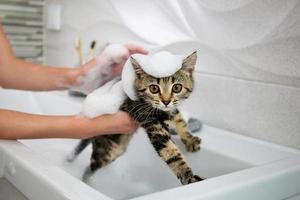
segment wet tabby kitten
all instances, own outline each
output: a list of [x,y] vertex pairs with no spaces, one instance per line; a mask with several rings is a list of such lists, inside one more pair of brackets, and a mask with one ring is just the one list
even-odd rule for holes
[[[187,128],[187,124],[182,118],[181,114],[176,108],[183,100],[188,98],[193,89],[193,74],[197,56],[196,51],[183,60],[181,69],[171,76],[163,78],[156,78],[149,75],[144,72],[139,64],[135,59],[131,57],[131,62],[136,74],[135,87],[138,100],[134,101],[128,98],[119,109],[129,113],[145,130],[153,146],[158,154],[180,180],[182,184],[187,184],[203,180],[198,176],[193,174],[184,157],[171,139],[169,132],[169,126],[173,126],[185,145],[187,150],[191,152],[200,150],[200,139],[190,134]],[[83,176],[83,180],[87,180],[96,170],[108,164],[124,153],[128,145],[132,135],[115,134],[117,135],[104,135],[82,140],[74,150],[74,158],[90,143],[92,143],[93,149],[90,166],[86,170]]]

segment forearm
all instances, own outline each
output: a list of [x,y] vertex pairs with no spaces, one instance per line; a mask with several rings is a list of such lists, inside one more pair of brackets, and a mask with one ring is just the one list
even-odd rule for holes
[[79,68],[58,67],[54,67],[31,63],[16,58],[2,27],[0,26],[0,86],[5,88],[29,90],[47,90],[70,89],[88,94],[89,93],[106,82],[121,74],[123,66],[130,55],[136,53],[147,54],[148,52],[144,49],[138,46],[129,44],[125,45],[121,45],[113,44],[106,47],[102,53],[94,59],[83,65]]
[[[0,86],[7,88],[15,89],[34,90],[53,90],[70,88],[74,86],[77,82],[80,77],[86,73],[85,69],[80,68],[74,69],[66,67],[54,67],[38,64],[31,63],[20,59],[17,59],[14,54],[7,38],[0,24]],[[94,61],[91,62],[86,65],[95,65]]]
[[80,76],[80,70],[73,69],[67,68],[62,68],[46,66],[41,65],[27,62],[16,58],[10,58],[12,59],[7,59],[5,63],[0,64],[0,85],[5,88],[17,89],[30,90],[54,90],[65,89],[70,87],[75,84],[78,76]]
[[0,110],[0,139],[23,139],[46,138],[85,138],[90,137],[95,135],[108,134],[115,132],[113,129],[111,115],[101,116],[96,121],[92,119],[87,119],[82,117],[76,116],[46,116],[30,114],[12,111],[4,110]]

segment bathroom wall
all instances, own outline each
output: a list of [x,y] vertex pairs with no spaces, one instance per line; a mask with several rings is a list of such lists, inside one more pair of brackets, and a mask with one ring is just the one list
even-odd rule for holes
[[167,49],[175,53],[186,53],[198,49],[199,59],[197,64],[196,87],[193,97],[184,107],[199,118],[205,123],[241,134],[300,149],[300,22],[300,2],[296,0],[230,0],[226,1],[218,0],[192,0],[186,1],[174,0],[154,1],[142,0],[133,0],[129,1],[115,0],[108,1],[104,0],[59,0],[63,6],[61,30],[56,32],[47,31],[46,63],[65,66],[74,66],[77,62],[74,43],[76,37],[81,35],[86,53],[91,40],[96,39],[100,47],[109,42],[132,42],[144,45],[152,49]]
[[3,27],[12,46],[14,52],[17,57],[30,61],[37,62],[43,62],[43,54],[44,32],[44,8],[45,0],[35,0],[11,1],[2,0],[0,3],[0,22]]

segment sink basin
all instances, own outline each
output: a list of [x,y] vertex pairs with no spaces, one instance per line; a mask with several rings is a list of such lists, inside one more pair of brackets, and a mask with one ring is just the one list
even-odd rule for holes
[[[135,134],[126,153],[111,164],[97,171],[90,181],[86,184],[80,179],[85,168],[89,163],[91,148],[86,148],[78,158],[72,163],[66,162],[66,157],[74,147],[78,141],[74,139],[46,139],[13,141],[5,140],[0,140],[0,177],[4,177],[28,198],[33,200],[74,199],[86,200],[105,199],[174,199],[257,199],[296,199],[300,193],[300,152],[297,150],[262,141],[205,125],[201,131],[195,134],[202,138],[201,151],[193,153],[187,152],[177,136],[173,137],[195,173],[208,179],[198,183],[182,186],[166,165],[157,155],[143,130],[139,129]],[[66,92],[28,92],[0,89],[0,108],[4,108],[33,113],[51,115],[57,115],[76,114],[80,111],[82,99],[68,96]]]

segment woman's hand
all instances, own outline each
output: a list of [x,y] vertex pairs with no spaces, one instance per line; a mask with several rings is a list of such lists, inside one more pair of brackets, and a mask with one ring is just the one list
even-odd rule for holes
[[19,112],[0,109],[0,139],[23,139],[46,138],[87,138],[99,135],[116,134],[116,133],[129,134],[134,133],[138,126],[138,125],[126,112],[118,112],[112,115],[103,115],[92,119],[76,116],[50,116],[31,114]]
[[98,56],[82,66],[82,67],[77,69],[77,77],[75,82],[71,89],[82,92],[88,94],[100,86],[118,76],[120,76],[125,63],[130,55],[137,53],[144,54],[148,54],[148,51],[141,47],[136,45],[129,44],[124,45],[125,49],[121,53],[121,55],[111,55],[106,51],[109,46]]
[[138,123],[131,118],[126,112],[120,111],[116,113],[111,115],[102,115],[98,117],[92,118],[94,119],[81,118],[84,122],[80,125],[78,126],[83,127],[87,127],[82,131],[78,131],[79,135],[78,137],[81,138],[87,138],[99,135],[118,134],[131,134],[135,132],[138,127]]
[[132,118],[128,115],[128,113],[121,111],[120,111],[115,114],[112,115],[112,127],[113,131],[117,131],[115,133],[131,134],[135,132],[138,127],[138,123]]
[[127,45],[123,45],[128,49],[129,53],[129,55],[123,59],[120,63],[114,63],[112,67],[112,78],[119,76],[120,76],[125,63],[129,57],[130,55],[138,53],[141,54],[147,55],[149,52],[143,48],[139,46],[132,44],[125,44]]

